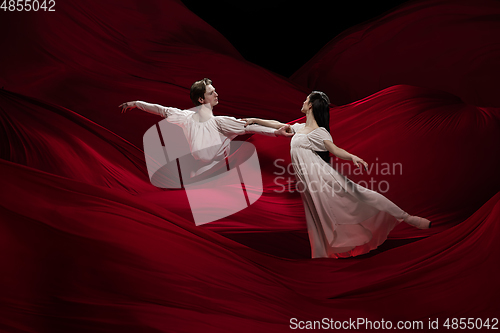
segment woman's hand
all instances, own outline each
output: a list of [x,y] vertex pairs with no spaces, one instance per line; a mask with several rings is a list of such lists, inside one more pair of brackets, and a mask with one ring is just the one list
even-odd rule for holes
[[291,129],[290,125],[289,124],[285,124],[285,125],[281,127],[277,130],[275,131],[275,135],[278,136],[292,137],[294,134]]
[[257,119],[255,118],[242,118],[244,119],[240,119],[246,122],[247,123],[243,126],[245,127],[252,124],[256,124],[257,123]]
[[360,163],[361,164],[363,165],[366,171],[367,171],[368,165],[369,164],[360,158],[354,155],[351,156],[353,162],[357,167],[361,167]]
[[122,109],[121,113],[123,113],[127,111],[128,109],[132,109],[136,107],[134,101],[130,102],[126,102],[119,105],[119,107],[122,107]]

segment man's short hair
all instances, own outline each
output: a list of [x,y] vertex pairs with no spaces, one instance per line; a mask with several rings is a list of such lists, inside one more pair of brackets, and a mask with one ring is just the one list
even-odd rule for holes
[[201,105],[201,104],[199,101],[200,96],[203,100],[204,99],[204,95],[206,91],[206,86],[212,84],[211,80],[207,78],[204,78],[204,79],[194,82],[191,87],[190,93],[190,97],[193,103],[197,106]]

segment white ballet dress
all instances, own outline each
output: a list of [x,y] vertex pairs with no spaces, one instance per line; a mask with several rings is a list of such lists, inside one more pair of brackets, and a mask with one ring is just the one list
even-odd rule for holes
[[325,128],[320,127],[306,134],[296,133],[306,126],[302,123],[291,125],[295,133],[291,141],[291,158],[297,181],[296,186],[303,200],[309,238],[311,246],[311,253],[313,258],[334,258],[356,256],[366,253],[376,248],[386,240],[389,233],[407,214],[387,198],[380,194],[357,184],[340,174],[328,163],[323,160],[315,151],[327,151],[323,140],[333,141],[329,132]]

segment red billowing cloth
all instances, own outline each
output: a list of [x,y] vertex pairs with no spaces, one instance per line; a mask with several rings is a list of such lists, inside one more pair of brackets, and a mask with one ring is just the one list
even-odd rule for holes
[[220,104],[214,111],[215,115],[224,115],[242,117],[272,117],[281,121],[289,121],[295,118],[290,113],[299,109],[309,90],[298,86],[285,79],[246,61],[223,36],[191,12],[179,1],[172,0],[143,3],[131,0],[119,1],[104,1],[90,0],[83,5],[77,1],[58,3],[56,12],[35,12],[13,13],[0,21],[0,29],[13,31],[17,34],[2,34],[2,45],[8,45],[0,55],[0,60],[9,66],[0,66],[0,87],[66,107],[94,121],[126,139],[142,149],[142,137],[145,131],[162,118],[136,110],[123,115],[117,106],[123,102],[139,100],[184,109],[194,107],[188,96],[192,83],[205,77],[210,78],[219,95]]
[[[0,90],[0,246],[1,251],[0,330],[10,332],[217,332],[288,332],[291,318],[306,320],[365,318],[372,320],[422,320],[426,326],[429,317],[498,317],[499,277],[500,176],[496,162],[500,144],[500,109],[467,104],[447,89],[434,90],[430,83],[419,87],[399,83],[370,92],[365,98],[331,109],[331,132],[335,144],[367,160],[372,168],[362,174],[346,167],[343,173],[356,182],[366,182],[385,192],[385,196],[410,213],[431,219],[435,223],[431,230],[419,230],[401,223],[382,247],[364,256],[347,259],[310,259],[301,195],[282,188],[293,175],[288,172],[290,139],[253,136],[248,139],[257,148],[265,192],[254,205],[222,220],[195,227],[184,190],[167,190],[154,187],[149,181],[142,146],[142,134],[161,118],[135,110],[121,115],[117,105],[125,101],[140,99],[169,106],[189,107],[188,91],[192,82],[206,76],[213,79],[221,101],[215,112],[239,117],[255,116],[289,122],[305,122],[299,109],[309,90],[245,61],[223,37],[176,1],[153,2],[145,7],[132,1],[80,4],[60,2],[56,13],[22,13],[0,21],[0,27],[17,26],[23,41],[1,37],[11,45],[0,56],[9,66],[0,67],[0,79],[6,90]],[[342,168],[341,159],[333,164]],[[456,79],[449,77],[450,88]]]
[[455,1],[415,0],[402,4],[391,11],[371,20],[348,29],[340,34],[321,49],[313,58],[292,75],[291,80],[312,89],[323,90],[335,104],[349,103],[368,96],[392,85],[405,84],[442,90],[456,95],[466,103],[481,106],[500,106],[498,95],[500,88],[500,19],[500,2],[493,0],[481,0],[477,1],[463,0]]

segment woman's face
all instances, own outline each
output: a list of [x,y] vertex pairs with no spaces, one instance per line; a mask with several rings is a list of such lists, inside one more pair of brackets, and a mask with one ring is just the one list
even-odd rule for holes
[[309,96],[307,96],[307,97],[303,104],[301,111],[302,113],[306,113],[306,114],[312,110],[312,105],[309,100]]

